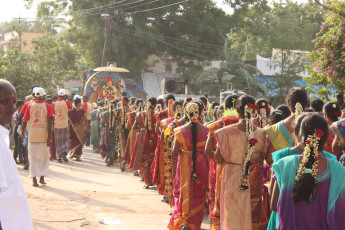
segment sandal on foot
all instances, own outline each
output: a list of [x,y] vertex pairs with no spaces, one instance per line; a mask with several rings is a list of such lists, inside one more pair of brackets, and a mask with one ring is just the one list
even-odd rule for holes
[[59,163],[63,163],[63,161],[60,157],[57,161]]
[[79,158],[76,158],[76,161],[83,161]]

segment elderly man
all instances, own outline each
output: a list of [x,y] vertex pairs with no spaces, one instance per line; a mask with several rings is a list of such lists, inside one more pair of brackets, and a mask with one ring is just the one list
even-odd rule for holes
[[33,229],[33,225],[29,208],[25,192],[23,187],[13,158],[9,146],[9,132],[5,127],[11,122],[11,118],[16,109],[15,105],[16,103],[16,91],[12,85],[7,81],[0,79],[0,157],[0,229],[9,230],[18,230],[22,229],[29,230]]
[[54,114],[55,114],[54,129],[55,145],[59,163],[68,162],[68,161],[67,157],[66,157],[69,150],[69,138],[68,115],[68,111],[73,108],[72,107],[71,103],[67,101],[65,101],[65,97],[66,93],[63,89],[58,90],[58,95],[59,99],[53,104]]
[[36,178],[37,176],[41,177],[39,182],[43,185],[46,184],[44,177],[45,177],[49,167],[49,149],[51,137],[52,124],[53,120],[53,107],[45,102],[45,92],[43,88],[39,88],[34,92],[36,99],[36,101],[29,105],[27,109],[23,118],[22,135],[23,140],[25,137],[25,131],[27,126],[29,131],[28,140],[28,151],[30,166],[29,170],[30,176],[33,180],[33,186],[38,188],[38,184]]

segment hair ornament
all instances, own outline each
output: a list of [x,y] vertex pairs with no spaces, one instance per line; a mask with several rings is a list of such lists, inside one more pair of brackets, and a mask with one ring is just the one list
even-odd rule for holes
[[248,103],[246,106],[254,110],[258,109],[258,106],[254,105],[255,104]]
[[125,105],[127,105],[127,101],[126,100],[122,100],[122,104]]
[[152,129],[152,112],[154,109],[155,108],[154,105],[153,106],[149,100],[146,105],[147,105],[146,120],[145,125],[146,123],[148,131],[151,131]]
[[254,138],[254,134],[253,113],[256,108],[257,110],[257,106],[253,104],[249,103],[244,107],[245,114],[246,130],[247,141],[248,140],[247,152],[243,166],[242,172],[241,183],[240,189],[244,191],[248,189],[249,188],[248,183],[248,179],[250,162],[254,149],[254,148],[258,141]]
[[312,174],[313,171],[310,169],[309,168],[305,168],[304,171],[304,173]]
[[193,122],[197,122],[198,119],[200,115],[199,112],[199,108],[198,104],[197,104],[193,102],[189,102],[187,105],[186,110],[187,115],[189,119]]
[[297,102],[295,105],[295,117],[298,118],[303,112],[303,108],[301,104],[302,103]]
[[[308,173],[311,174],[316,180],[317,173],[317,169],[319,158],[318,159],[319,154],[318,151],[319,141],[325,134],[323,130],[319,129],[317,129],[313,135],[309,135],[306,141],[305,142],[305,146],[302,159],[298,169],[296,177],[295,176],[296,181],[299,181],[301,177],[304,173]],[[314,159],[314,160],[313,164],[308,166],[307,163],[309,162],[309,158],[313,153]],[[313,147],[313,152],[311,151],[311,147]]]
[[259,115],[258,113],[260,125],[261,128],[265,127],[267,123],[267,118],[266,120],[267,116],[266,110],[265,108],[261,108],[259,111]]
[[336,108],[337,107],[335,103],[331,106],[334,108]]
[[341,113],[337,112],[334,112],[334,114],[337,118],[341,116]]

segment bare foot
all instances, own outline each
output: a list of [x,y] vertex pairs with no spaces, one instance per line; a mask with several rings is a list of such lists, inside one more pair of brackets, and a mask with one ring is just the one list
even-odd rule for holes
[[37,187],[40,185],[38,185],[36,177],[33,177],[33,187]]
[[44,176],[41,176],[40,179],[40,183],[43,185],[47,184],[46,183],[44,180]]

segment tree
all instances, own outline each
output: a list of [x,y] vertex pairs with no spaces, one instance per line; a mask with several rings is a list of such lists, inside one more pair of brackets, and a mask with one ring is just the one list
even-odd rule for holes
[[[272,49],[275,48],[287,50],[298,50],[311,51],[313,48],[312,40],[317,37],[315,35],[318,31],[323,21],[322,14],[322,8],[314,4],[307,3],[305,4],[298,4],[292,1],[280,2],[274,2],[271,7],[266,0],[251,6],[250,7],[243,21],[243,25],[235,28],[231,33],[231,40],[234,47],[240,46],[241,57],[244,58],[245,52],[247,55],[247,60],[256,60],[256,54],[268,58],[272,56]],[[248,51],[244,52],[247,46]]]
[[285,98],[291,88],[297,86],[303,86],[303,79],[301,74],[306,71],[305,64],[310,62],[306,54],[299,52],[295,52],[287,50],[280,50],[280,52],[274,55],[271,68],[277,69],[279,71],[273,75],[275,76],[261,78],[260,82],[264,85],[269,99],[274,105],[285,104]]
[[[11,45],[5,54],[7,55],[0,59],[0,78],[5,79],[11,82],[16,89],[17,93],[17,97],[22,99],[26,96],[33,85],[33,73],[30,67],[31,60],[30,55],[21,53],[18,45]],[[3,56],[2,49],[0,49],[0,56]]]
[[147,59],[149,55],[155,54],[160,57],[166,57],[183,65],[186,59],[202,61],[211,60],[219,56],[223,45],[223,41],[221,33],[225,33],[230,30],[231,26],[230,18],[210,0],[206,0],[178,2],[174,0],[165,0],[142,3],[138,1],[126,0],[112,3],[107,0],[87,1],[75,0],[68,4],[66,0],[53,1],[43,1],[39,6],[40,17],[58,17],[59,12],[66,12],[71,18],[65,38],[76,47],[83,58],[88,59],[90,64],[90,69],[100,65],[104,41],[104,31],[105,23],[100,16],[102,12],[110,14],[109,27],[109,41],[106,51],[105,61],[117,62],[119,66],[127,67],[132,72],[139,72],[148,67]]
[[322,26],[317,38],[314,40],[315,48],[310,54],[310,58],[313,64],[309,65],[309,70],[312,75],[311,79],[304,79],[311,85],[311,89],[315,89],[315,86],[320,85],[325,87],[318,90],[319,96],[326,99],[332,94],[332,88],[340,92],[345,92],[345,86],[344,76],[345,70],[345,32],[343,22],[345,18],[340,12],[345,12],[345,2],[336,0],[334,0],[325,6],[334,10],[327,11],[324,17],[325,22]]
[[61,37],[57,37],[48,33],[44,36],[34,40],[33,41],[34,52],[31,56],[33,70],[37,83],[44,88],[48,93],[56,94],[57,88],[62,88],[65,81],[73,79],[81,79],[81,67],[83,66],[77,63],[77,53],[74,47]]
[[195,89],[195,90],[199,89],[211,95],[219,95],[220,92],[225,89],[225,88],[228,83],[232,83],[233,88],[243,90],[255,96],[264,94],[264,90],[255,78],[253,73],[257,73],[257,69],[253,66],[249,64],[245,64],[240,58],[240,55],[238,55],[237,49],[230,48],[229,41],[226,40],[223,53],[223,60],[220,64],[220,68],[213,68],[206,70],[202,70],[198,72],[191,77],[191,82]]

